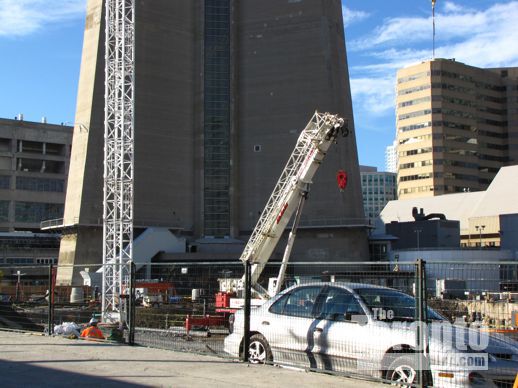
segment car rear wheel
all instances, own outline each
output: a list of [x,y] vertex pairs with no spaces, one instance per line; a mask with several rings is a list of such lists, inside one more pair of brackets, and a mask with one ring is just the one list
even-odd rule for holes
[[387,371],[386,379],[392,382],[392,385],[402,387],[406,387],[417,382],[418,379],[417,374],[417,369],[415,361],[411,355],[404,355],[396,358],[390,365]]
[[250,337],[250,344],[248,349],[249,355],[249,362],[254,364],[258,364],[271,363],[273,359],[272,353],[269,345],[267,341],[261,334],[256,334]]

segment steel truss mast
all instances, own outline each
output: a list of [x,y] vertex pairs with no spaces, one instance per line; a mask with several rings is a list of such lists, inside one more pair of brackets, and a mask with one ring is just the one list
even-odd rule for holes
[[120,297],[123,293],[123,283],[128,279],[129,271],[128,262],[132,260],[133,250],[133,234],[134,122],[134,118],[135,18],[135,0],[105,0],[105,120],[104,143],[104,187],[103,210],[103,270],[102,303],[103,321],[124,321],[122,302]]

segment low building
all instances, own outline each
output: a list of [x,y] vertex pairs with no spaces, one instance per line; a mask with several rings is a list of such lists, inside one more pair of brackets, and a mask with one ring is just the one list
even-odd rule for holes
[[386,225],[386,233],[398,238],[392,242],[392,249],[401,249],[414,248],[418,249],[425,248],[458,248],[460,244],[459,225],[459,221],[440,220],[418,220],[411,222],[393,222]]
[[507,215],[518,214],[518,201],[516,201],[516,190],[518,179],[518,166],[510,166],[501,168],[486,191],[466,192],[430,197],[403,199],[389,202],[381,212],[380,217],[383,224],[388,224],[394,221],[403,222],[409,222],[414,220],[412,208],[424,209],[425,213],[443,213],[447,220],[455,220],[460,222],[460,231],[461,247],[500,247],[502,234],[501,215]]

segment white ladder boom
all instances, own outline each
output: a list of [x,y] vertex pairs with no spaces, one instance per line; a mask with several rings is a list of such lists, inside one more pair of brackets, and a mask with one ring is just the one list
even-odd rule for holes
[[257,281],[297,207],[300,197],[304,195],[316,171],[323,160],[330,145],[335,142],[340,132],[347,137],[348,129],[344,127],[344,119],[332,114],[316,112],[300,135],[295,147],[260,217],[240,258],[244,262],[249,261],[252,265],[251,286],[259,290]]

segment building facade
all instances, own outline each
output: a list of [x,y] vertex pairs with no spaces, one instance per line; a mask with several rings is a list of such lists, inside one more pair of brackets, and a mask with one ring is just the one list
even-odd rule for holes
[[485,190],[501,167],[518,163],[518,124],[518,68],[481,69],[463,64],[454,60],[436,59],[400,70],[397,75],[397,102],[396,113],[398,160],[398,198],[410,198],[440,195],[450,193]]
[[[447,220],[460,221],[460,246],[464,248],[497,248],[503,246],[509,250],[513,245],[512,241],[517,239],[513,233],[513,218],[518,212],[518,203],[515,199],[516,182],[518,181],[518,165],[501,168],[489,186],[485,191],[469,192],[464,192],[431,197],[407,198],[389,202],[382,212],[380,217],[384,225],[394,222],[409,222],[415,220],[413,208],[422,209],[424,214],[443,214]],[[506,240],[505,244],[501,243]]]
[[393,173],[397,173],[398,163],[398,153],[397,140],[394,140],[392,144],[386,147],[385,152],[385,171]]
[[[350,129],[354,129],[340,0],[313,2],[233,0],[158,0],[151,2],[136,2],[136,23],[135,145],[134,226],[136,234],[149,227],[165,227],[188,241],[189,251],[196,251],[199,240],[240,241],[246,242],[295,144],[298,135],[316,110],[341,114],[347,121]],[[66,201],[59,264],[89,264],[102,262],[102,204],[104,92],[104,22],[102,0],[88,0],[87,13],[77,106],[71,169]],[[303,241],[316,241],[320,259],[329,260],[366,258],[368,254],[366,231],[363,213],[355,136],[350,134],[331,149],[315,178],[301,224],[308,236],[295,245],[293,259],[312,260]],[[336,172],[340,169],[347,170],[350,182],[343,194],[336,187]],[[69,284],[80,280],[77,270],[58,272],[58,284]],[[322,244],[317,239],[330,224],[338,237]]]
[[383,209],[388,202],[397,199],[397,195],[396,174],[389,172],[378,172],[376,167],[364,166],[360,166],[360,170],[364,210],[366,219],[367,218],[373,226],[376,219],[380,214]]
[[0,119],[0,232],[28,231],[39,232],[41,222],[50,219],[57,219],[63,217],[64,205],[72,139],[72,128],[67,126],[7,119]]

